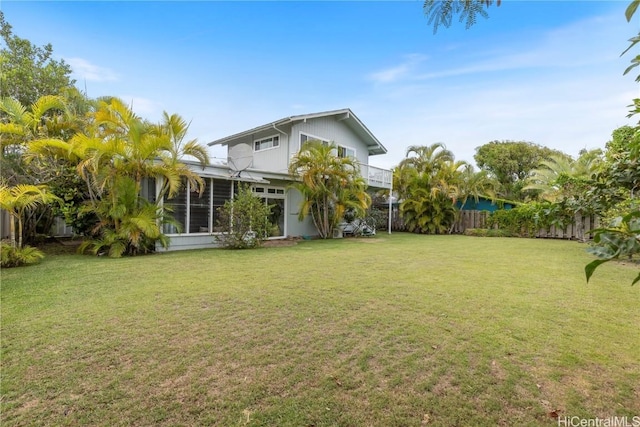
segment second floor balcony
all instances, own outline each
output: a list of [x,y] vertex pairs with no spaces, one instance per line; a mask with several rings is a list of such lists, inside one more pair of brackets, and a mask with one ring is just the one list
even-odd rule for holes
[[361,174],[367,183],[368,186],[370,187],[382,189],[392,189],[392,182],[393,174],[391,170],[385,169],[370,165],[361,163],[360,166],[361,170]]

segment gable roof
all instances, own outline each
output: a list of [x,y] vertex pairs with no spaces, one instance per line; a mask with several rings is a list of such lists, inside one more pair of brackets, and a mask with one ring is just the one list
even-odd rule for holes
[[275,129],[279,126],[321,117],[340,116],[338,120],[343,122],[357,135],[367,144],[369,155],[384,154],[388,151],[371,132],[349,108],[309,114],[291,116],[278,120],[238,133],[207,143],[209,146],[218,145],[226,145],[232,141],[264,130]]

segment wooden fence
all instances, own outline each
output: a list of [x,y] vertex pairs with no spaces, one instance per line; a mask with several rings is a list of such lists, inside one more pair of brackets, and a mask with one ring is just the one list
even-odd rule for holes
[[[589,215],[576,214],[573,223],[564,228],[552,226],[548,229],[542,229],[537,232],[535,237],[542,238],[549,238],[585,241],[591,238],[588,232],[598,227],[599,223],[597,216]],[[469,210],[460,211],[460,216],[458,220],[454,225],[452,229],[452,234],[464,234],[465,230],[471,228],[485,228],[489,212],[485,211]],[[392,231],[407,231],[398,209],[393,208],[391,224],[392,226]]]

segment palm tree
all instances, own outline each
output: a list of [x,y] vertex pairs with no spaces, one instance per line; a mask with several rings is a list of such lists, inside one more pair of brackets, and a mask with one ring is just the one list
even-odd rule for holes
[[452,152],[446,149],[445,145],[442,143],[435,143],[429,146],[408,146],[406,153],[406,158],[401,161],[400,165],[413,167],[420,175],[425,173],[431,175],[435,173],[445,162],[454,160],[454,156]]
[[311,141],[305,143],[291,161],[289,168],[290,173],[301,180],[292,186],[300,191],[303,197],[299,217],[301,221],[310,214],[321,238],[325,239],[332,237],[334,229],[340,221],[347,209],[351,209],[358,215],[364,215],[365,210],[370,206],[371,199],[366,190],[366,184],[360,173],[357,161],[349,157],[336,157],[337,147],[334,143],[324,144],[320,141]]
[[400,209],[407,228],[411,231],[422,233],[444,233],[455,223],[455,203],[461,196],[462,174],[461,170],[468,165],[463,161],[455,161],[453,153],[445,148],[443,143],[436,143],[428,146],[410,146],[407,150],[407,156],[394,171],[394,188],[398,188],[398,195],[401,200]]
[[[195,158],[203,167],[211,162],[207,150],[195,139],[184,142],[190,125],[180,115],[163,112],[163,118],[160,124],[155,125],[154,132],[164,138],[168,138],[170,143],[170,149],[161,157],[165,170],[173,170],[173,174],[167,173],[165,177],[172,176],[177,176],[184,177],[189,180],[192,188],[203,189],[203,182],[198,180],[197,175],[193,174],[188,167],[182,161],[186,157]],[[164,179],[157,200],[163,200],[165,195],[176,196],[175,188],[176,181],[172,182],[168,179]]]
[[6,97],[0,99],[0,136],[0,145],[4,155],[10,150],[18,150],[31,140],[52,135],[58,135],[70,127],[71,121],[67,119],[67,111],[64,98],[60,96],[47,95],[40,98],[28,109],[15,99]]
[[480,197],[484,197],[492,199],[496,199],[496,189],[499,184],[495,179],[491,177],[487,171],[475,171],[473,165],[468,164],[463,167],[461,178],[461,204],[464,205],[470,197],[477,203],[478,203]]
[[[185,164],[179,161],[182,156],[189,155],[196,157],[205,165],[208,160],[207,152],[194,141],[183,142],[188,126],[179,116],[165,114],[165,121],[159,125],[150,124],[139,117],[118,98],[107,98],[99,101],[95,110],[90,115],[90,121],[83,131],[77,133],[67,141],[52,138],[33,141],[29,146],[32,155],[52,154],[65,157],[77,164],[77,171],[87,184],[91,196],[86,209],[96,214],[99,220],[94,232],[99,233],[101,237],[95,240],[93,250],[101,250],[111,245],[115,249],[109,249],[109,255],[118,256],[125,251],[132,254],[146,250],[151,242],[155,240],[165,241],[159,227],[164,218],[161,207],[165,196],[170,198],[177,194],[187,180],[192,188],[202,191],[205,182]],[[161,180],[161,191],[155,205],[149,208],[147,201],[142,199],[141,192],[143,179],[154,178]],[[148,212],[155,212],[151,217]]]
[[409,231],[418,233],[435,234],[442,234],[448,232],[451,226],[455,222],[456,216],[456,211],[455,206],[451,198],[445,192],[430,186],[430,177],[424,175],[415,179],[410,185],[407,198],[401,202],[400,209],[406,226]]
[[[0,208],[4,209],[12,217],[10,223],[10,238],[12,246],[19,249],[23,248],[23,226],[25,217],[28,211],[36,208],[41,205],[51,203],[58,200],[56,196],[48,192],[46,186],[27,185],[21,184],[10,187],[0,183]],[[18,237],[16,240],[16,233]]]
[[601,166],[602,162],[600,150],[584,151],[576,161],[569,157],[556,155],[547,160],[541,162],[540,167],[531,171],[524,190],[531,190],[536,191],[541,199],[551,202],[555,202],[564,199],[576,197],[580,192],[578,187],[582,188],[586,183]]

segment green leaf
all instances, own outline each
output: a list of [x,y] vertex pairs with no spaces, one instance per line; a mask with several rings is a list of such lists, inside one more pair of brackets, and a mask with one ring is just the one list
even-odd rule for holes
[[627,21],[630,22],[637,9],[640,4],[640,0],[633,0],[626,9],[625,14]]
[[[589,280],[596,269],[602,264],[609,261],[609,259],[606,259],[602,260],[597,260],[593,261],[585,266],[585,271],[587,283],[589,282]],[[638,279],[637,277],[636,282]]]

